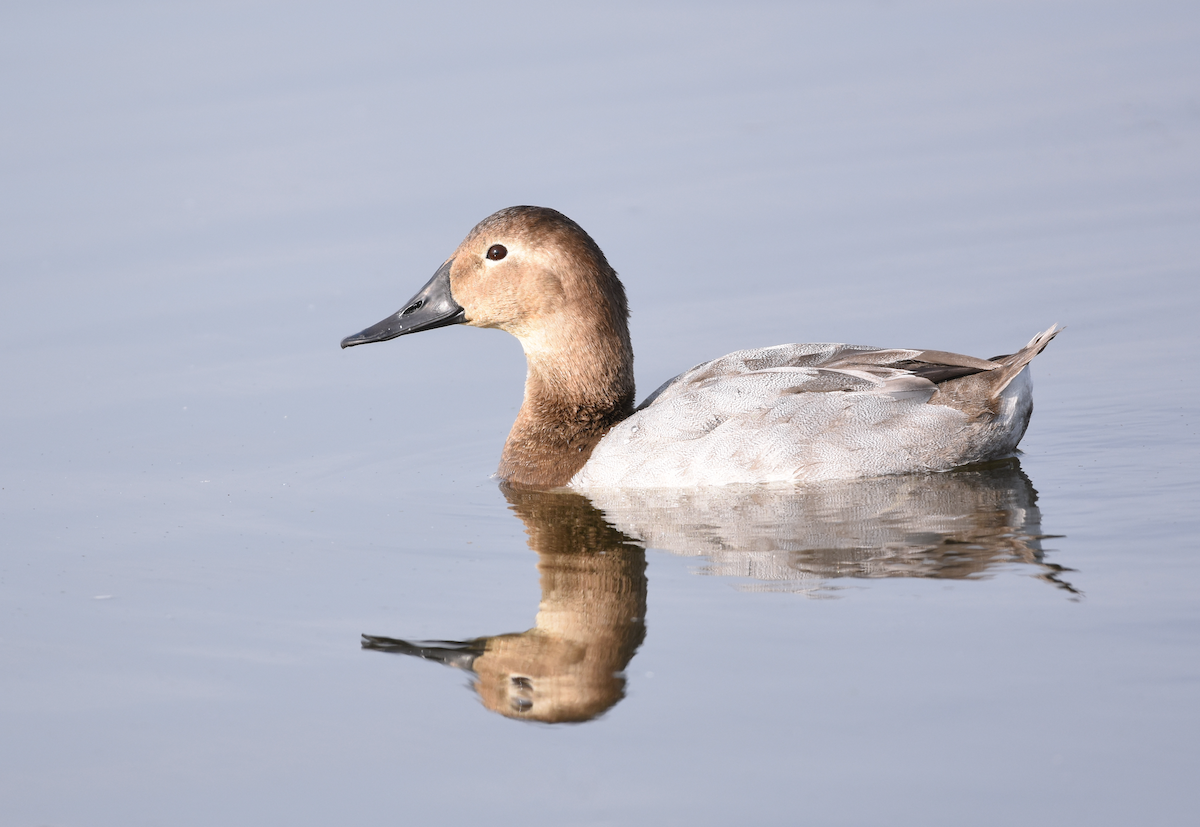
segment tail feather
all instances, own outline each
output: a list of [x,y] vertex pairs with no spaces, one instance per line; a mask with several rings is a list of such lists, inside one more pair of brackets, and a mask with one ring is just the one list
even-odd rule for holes
[[1020,373],[1048,344],[1055,336],[1065,328],[1054,324],[1048,329],[1038,334],[1024,347],[1014,354],[996,360],[1000,366],[994,374],[994,383],[992,389],[992,397],[997,399],[1007,387]]

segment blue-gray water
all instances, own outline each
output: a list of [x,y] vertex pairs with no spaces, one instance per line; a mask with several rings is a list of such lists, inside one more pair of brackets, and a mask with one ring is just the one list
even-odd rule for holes
[[[0,13],[0,538],[0,825],[654,824],[1190,824],[1200,803],[1200,570],[1195,367],[1200,290],[1200,11],[1187,2],[604,4],[585,9],[553,4],[249,4],[8,5]],[[581,501],[507,497],[489,477],[520,399],[524,367],[518,344],[499,332],[452,328],[343,352],[337,341],[399,308],[485,214],[519,202],[555,206],[596,237],[629,289],[640,393],[693,364],[739,348],[803,340],[928,347],[986,356],[1009,352],[1055,321],[1069,326],[1033,364],[1037,409],[1019,461],[970,472],[791,492],[755,490],[608,503],[607,521]],[[360,648],[360,635],[526,646],[542,599],[612,649],[585,724],[528,723],[492,712],[484,679],[421,659]],[[624,616],[644,602],[644,618],[618,627],[582,615]]]

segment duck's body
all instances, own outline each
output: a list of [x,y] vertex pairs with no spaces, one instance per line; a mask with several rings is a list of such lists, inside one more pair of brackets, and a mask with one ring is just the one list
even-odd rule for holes
[[[1011,454],[1024,433],[1032,410],[1032,388],[1026,371],[1001,363],[985,369],[943,364],[950,355],[911,350],[884,350],[833,344],[795,344],[735,353],[694,368],[668,384],[649,404],[611,429],[569,484],[579,487],[667,486],[767,482],[803,482],[941,470]],[[938,367],[951,371],[959,367],[972,372],[938,384],[920,374],[932,374]],[[1047,331],[1029,346],[1035,353],[1055,331]],[[966,357],[953,357],[953,361],[979,363]]]
[[343,348],[455,323],[504,329],[520,339],[529,363],[524,402],[503,450],[498,476],[512,485],[539,488],[661,487],[852,478],[945,469],[1011,454],[1023,435],[1032,410],[1032,388],[1025,367],[1059,331],[1051,327],[1013,355],[984,360],[944,352],[828,344],[793,344],[740,352],[700,365],[670,381],[634,410],[633,360],[624,290],[596,243],[569,218],[546,208],[514,206],[481,221],[422,291],[400,312],[342,342]]

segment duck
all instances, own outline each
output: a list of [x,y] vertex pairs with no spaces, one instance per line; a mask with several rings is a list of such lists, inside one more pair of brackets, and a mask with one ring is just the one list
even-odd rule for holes
[[698,365],[672,378],[636,406],[626,291],[598,244],[574,221],[550,207],[514,206],[495,212],[477,224],[416,295],[397,312],[340,342],[345,349],[451,325],[501,329],[518,338],[528,363],[523,402],[504,445],[496,477],[506,486],[521,489],[681,488],[756,483],[801,483],[943,471],[1013,455],[1028,426],[1034,405],[1028,365],[1062,329],[1055,323],[1012,354],[982,359],[939,350],[835,344],[785,344],[739,351]]

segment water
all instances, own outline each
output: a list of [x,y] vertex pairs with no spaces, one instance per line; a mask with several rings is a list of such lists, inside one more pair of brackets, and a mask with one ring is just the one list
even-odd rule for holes
[[[2,137],[0,571],[0,824],[277,824],[282,823],[836,824],[1189,823],[1198,804],[1197,395],[1186,355],[1196,346],[1200,207],[1200,15],[1186,3],[612,5],[585,11],[535,4],[416,9],[248,3],[163,9],[126,6],[5,9]],[[556,206],[588,228],[626,280],[641,394],[694,363],[737,349],[798,340],[941,348],[983,356],[1010,351],[1055,321],[1069,326],[1034,363],[1037,408],[1019,460],[951,474],[818,487],[619,497],[607,502],[505,492],[489,477],[519,402],[524,368],[518,344],[499,332],[451,328],[343,353],[337,341],[399,308],[482,216],[516,202]]]

